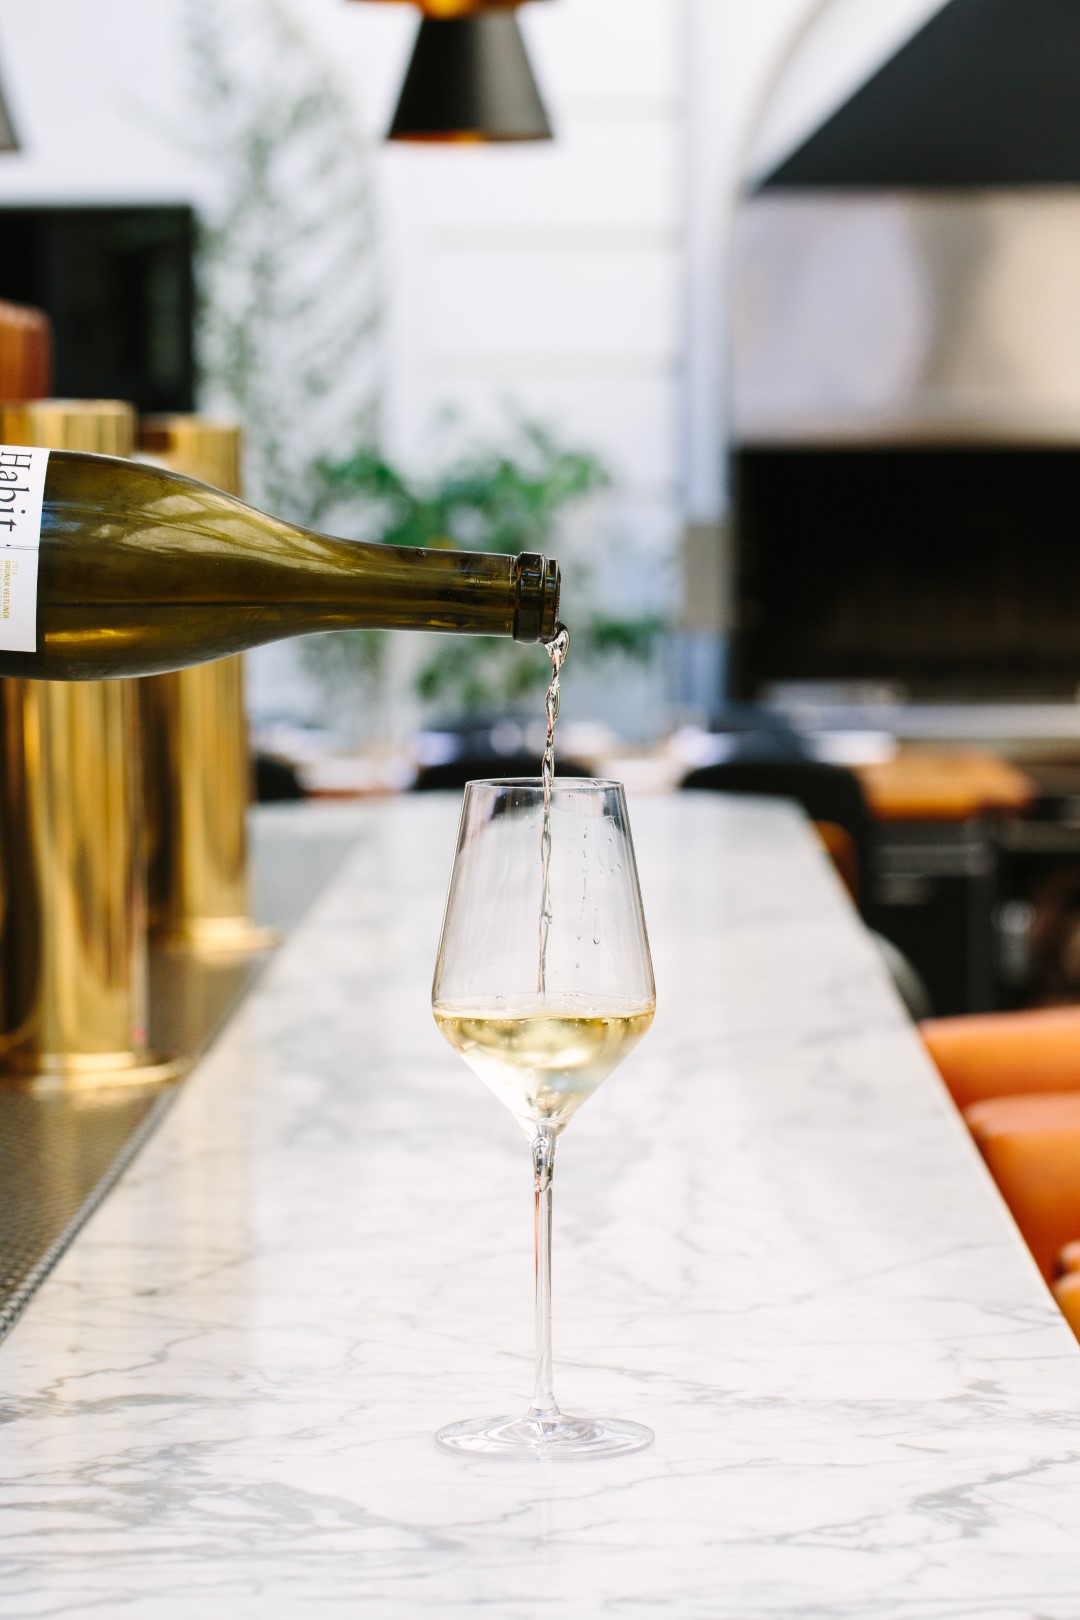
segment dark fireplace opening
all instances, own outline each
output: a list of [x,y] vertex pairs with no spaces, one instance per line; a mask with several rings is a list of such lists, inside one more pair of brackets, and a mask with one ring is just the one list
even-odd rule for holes
[[1080,448],[1056,446],[847,445],[744,447],[734,454],[737,578],[733,671],[734,695],[753,699],[778,682],[887,683],[912,700],[1072,700],[1080,687]]

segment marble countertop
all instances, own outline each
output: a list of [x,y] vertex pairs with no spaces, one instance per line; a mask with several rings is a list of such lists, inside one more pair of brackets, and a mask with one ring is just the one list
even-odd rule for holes
[[456,804],[433,796],[358,811],[355,853],[182,1091],[172,1113],[65,1257],[0,1350],[0,1616],[177,1620],[204,1613],[232,1617],[599,1617],[678,1620],[1075,1620],[1080,1611],[1080,1352],[1052,1304],[809,831],[789,807],[690,796],[630,801],[659,987],[654,1030],[569,1127],[556,1173],[555,1386],[564,1406],[643,1420],[657,1432],[653,1449],[624,1459],[546,1464],[464,1459],[437,1451],[431,1435],[442,1422],[523,1407],[531,1388],[531,1181],[527,1146],[512,1120],[438,1037],[428,1006],[431,967],[454,840]]

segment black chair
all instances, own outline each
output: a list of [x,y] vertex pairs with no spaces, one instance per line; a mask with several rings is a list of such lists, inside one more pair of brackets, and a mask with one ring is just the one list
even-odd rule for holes
[[[541,759],[532,753],[498,754],[492,751],[480,754],[464,754],[450,761],[421,768],[412,787],[413,792],[448,791],[462,791],[467,782],[478,779],[513,777],[540,777]],[[581,778],[589,776],[590,772],[579,764],[557,758],[556,778]]]
[[255,796],[258,803],[299,801],[305,799],[306,795],[297,771],[291,764],[274,756],[256,752],[254,763]]
[[727,746],[723,760],[724,764],[746,762],[795,763],[812,760],[805,736],[797,731],[785,715],[754,703],[730,701],[714,714],[709,727],[710,733],[725,738]]

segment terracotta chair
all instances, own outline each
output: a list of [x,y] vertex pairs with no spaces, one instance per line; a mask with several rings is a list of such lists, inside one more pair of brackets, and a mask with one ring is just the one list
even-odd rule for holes
[[1051,1284],[1054,1296],[1074,1335],[1080,1340],[1080,1273],[1071,1270]]
[[995,1097],[1080,1090],[1080,1007],[1064,1007],[926,1020],[919,1026],[922,1037],[957,1106],[963,1110],[982,1100]]
[[0,300],[0,400],[11,401],[46,397],[51,393],[53,364],[51,324],[42,311]]
[[1057,1256],[1056,1269],[1059,1277],[1063,1277],[1069,1273],[1080,1272],[1080,1240],[1074,1239],[1065,1244]]
[[999,1189],[1047,1282],[1054,1278],[1060,1253],[1080,1231],[1080,1092],[1059,1092],[991,1097],[967,1107],[964,1116]]

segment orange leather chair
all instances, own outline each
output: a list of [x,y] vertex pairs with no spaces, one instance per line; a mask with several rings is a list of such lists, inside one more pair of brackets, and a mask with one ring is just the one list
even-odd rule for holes
[[927,1048],[966,1121],[1023,1236],[1074,1333],[1080,1340],[1080,1006],[925,1020],[919,1028]]
[[1080,1240],[1074,1239],[1065,1244],[1057,1258],[1056,1267],[1059,1277],[1063,1277],[1069,1273],[1080,1272]]
[[1080,1340],[1080,1273],[1071,1270],[1054,1282],[1052,1288],[1056,1300],[1075,1336]]
[[1057,1302],[1075,1336],[1080,1340],[1080,1240],[1074,1239],[1064,1245],[1057,1258],[1056,1267],[1057,1275],[1051,1286]]
[[[1080,1090],[1080,1006],[926,1020],[919,1026],[922,1037],[957,1106],[964,1109],[987,1098]],[[1066,1236],[1074,1237],[1080,1234],[1080,1225]]]
[[965,1109],[965,1119],[1012,1214],[1046,1281],[1054,1279],[1060,1253],[1080,1232],[1080,1092],[1049,1093],[990,1097]]
[[51,323],[43,311],[0,300],[0,401],[14,401],[46,397],[51,393],[53,365]]

